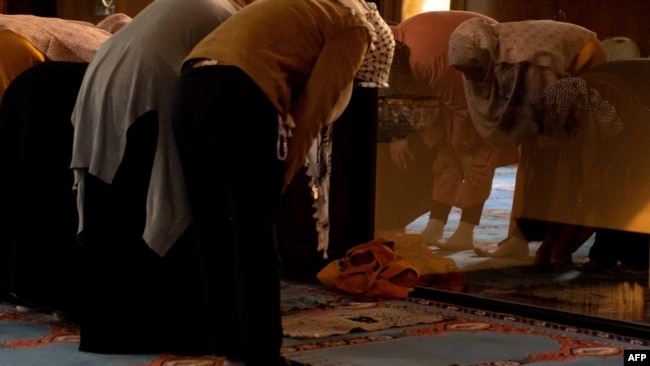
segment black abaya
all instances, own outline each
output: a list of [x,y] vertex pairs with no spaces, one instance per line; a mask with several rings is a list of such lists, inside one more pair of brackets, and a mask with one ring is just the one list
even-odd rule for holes
[[0,263],[1,270],[0,286],[12,294],[12,300],[25,305],[67,312],[72,318],[77,318],[79,310],[79,267],[80,247],[76,237],[77,216],[75,199],[72,191],[73,175],[69,168],[72,142],[72,128],[70,117],[87,64],[67,62],[44,62],[27,70],[14,79],[6,91],[0,109],[0,164],[3,168],[4,176],[0,181]]

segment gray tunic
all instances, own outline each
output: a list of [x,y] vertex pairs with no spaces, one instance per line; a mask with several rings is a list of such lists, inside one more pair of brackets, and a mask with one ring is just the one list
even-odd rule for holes
[[[107,183],[111,183],[124,155],[127,131],[136,119],[149,111],[157,111],[159,118],[159,133],[147,199],[146,222],[143,238],[148,245],[162,257],[190,224],[191,218],[180,162],[173,135],[172,118],[172,108],[174,91],[182,61],[199,41],[237,10],[226,0],[156,0],[135,17],[131,22],[103,44],[89,65],[82,84],[72,116],[74,137],[71,167],[77,172],[85,170]],[[76,185],[80,185],[81,174],[76,174]],[[83,221],[80,222],[79,232],[83,231]]]

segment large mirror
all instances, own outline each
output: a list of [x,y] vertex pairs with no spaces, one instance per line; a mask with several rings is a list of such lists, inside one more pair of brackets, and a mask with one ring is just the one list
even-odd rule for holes
[[[636,18],[648,13],[648,3],[642,0],[622,3],[611,1],[537,1],[462,1],[442,2],[406,0],[383,4],[397,30],[398,46],[391,75],[391,88],[379,92],[376,172],[375,237],[384,237],[418,253],[425,247],[431,254],[419,285],[420,294],[455,294],[615,322],[646,330],[650,329],[648,269],[650,238],[650,91],[649,26],[630,26],[648,23]],[[525,52],[536,47],[534,41],[522,42],[528,31],[543,38],[548,29],[527,30],[547,23],[521,24],[522,28],[506,28],[503,24],[539,19],[578,26],[595,33],[598,44],[576,34],[547,39],[543,50],[549,58],[572,56],[563,75],[548,76],[549,65]],[[484,14],[498,23],[498,27],[485,22],[450,35],[441,24],[458,21],[440,16],[437,25],[421,26],[414,20],[426,13],[446,8]],[[447,66],[463,76],[462,88],[446,92],[431,85],[445,82],[449,90],[455,81],[435,75],[448,71]],[[453,65],[437,64],[432,48],[449,46]],[[469,119],[486,146],[477,143],[461,124]],[[469,107],[464,111],[453,104],[461,91]],[[508,47],[520,53],[514,56],[497,53]],[[604,52],[605,60],[595,61],[597,52]],[[490,33],[476,39],[471,38],[482,31]],[[503,36],[510,29],[519,36]],[[436,23],[436,17],[430,17],[428,23]],[[576,52],[563,53],[572,46]],[[545,67],[535,70],[535,62]]]

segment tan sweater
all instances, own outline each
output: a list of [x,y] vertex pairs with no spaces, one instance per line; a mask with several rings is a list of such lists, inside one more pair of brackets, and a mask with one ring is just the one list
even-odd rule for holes
[[250,76],[271,101],[285,121],[292,119],[295,124],[289,143],[285,179],[287,184],[302,164],[311,145],[322,126],[332,121],[334,107],[343,91],[352,83],[371,42],[367,28],[348,8],[333,0],[298,1],[294,0],[259,0],[244,8],[217,28],[197,45],[186,59],[213,59],[220,64],[237,66]]

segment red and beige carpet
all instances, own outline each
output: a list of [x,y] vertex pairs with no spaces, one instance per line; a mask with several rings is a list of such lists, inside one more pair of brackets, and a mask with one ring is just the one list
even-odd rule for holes
[[[282,352],[287,358],[316,366],[399,366],[498,365],[622,365],[625,349],[650,350],[650,340],[568,326],[510,314],[486,311],[429,300],[412,298],[407,301],[388,301],[352,298],[314,285],[285,283],[283,287],[283,320],[285,336]],[[22,313],[6,303],[0,307],[0,365],[38,366],[45,365],[169,366],[174,365],[220,366],[223,362],[215,356],[185,357],[174,355],[109,355],[78,352],[79,333],[76,325],[56,320],[50,315],[36,312]]]

